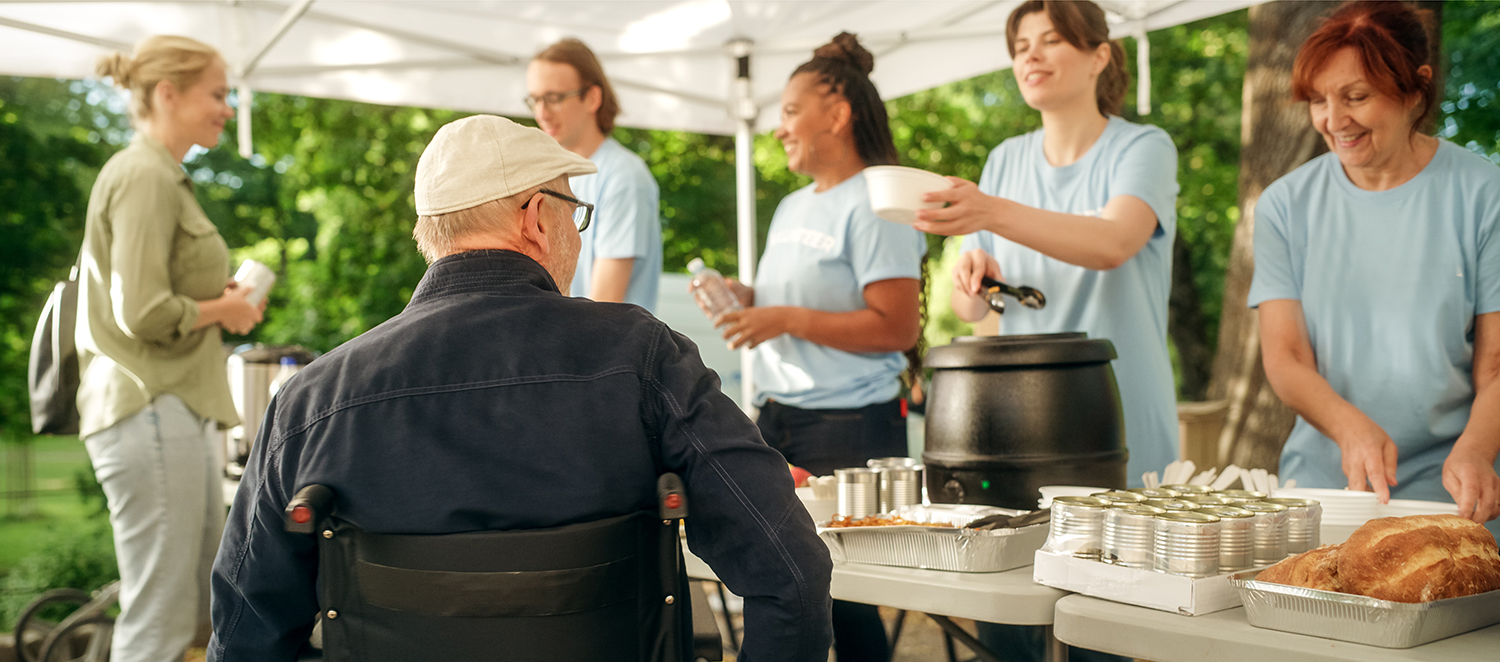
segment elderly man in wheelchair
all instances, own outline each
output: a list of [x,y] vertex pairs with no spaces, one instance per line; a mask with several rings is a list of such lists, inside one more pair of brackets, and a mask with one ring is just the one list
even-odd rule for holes
[[208,660],[292,660],[304,655],[314,624],[323,626],[323,658],[331,660],[511,660],[664,661],[693,659],[693,612],[679,544],[678,522],[685,519],[688,544],[745,603],[740,661],[825,661],[830,641],[830,557],[794,492],[785,461],[725,395],[691,343],[639,307],[567,297],[581,239],[595,210],[572,196],[567,178],[594,172],[594,166],[539,131],[493,116],[475,116],[444,126],[423,153],[416,172],[417,244],[431,264],[403,313],[321,357],[283,386],[270,405],[230,515],[212,576],[214,632]]

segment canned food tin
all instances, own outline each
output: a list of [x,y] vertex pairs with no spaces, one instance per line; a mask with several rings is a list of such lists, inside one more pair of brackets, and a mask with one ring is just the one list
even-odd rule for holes
[[1253,563],[1256,566],[1270,565],[1279,562],[1287,556],[1287,539],[1286,532],[1287,510],[1285,506],[1259,501],[1253,501],[1238,506],[1253,513],[1252,523]]
[[845,468],[834,470],[838,492],[837,514],[851,518],[863,518],[880,512],[879,491],[879,471],[867,468]]
[[1094,493],[1090,496],[1110,501],[1116,504],[1137,504],[1146,501],[1147,497],[1141,494],[1120,490],[1106,491]]
[[913,467],[887,466],[879,468],[880,512],[890,512],[902,507],[922,504],[921,491],[921,470]]
[[1316,500],[1301,498],[1268,498],[1266,502],[1287,507],[1287,555],[1302,553],[1320,546],[1321,504]]
[[1149,499],[1175,498],[1181,495],[1173,490],[1160,488],[1131,488],[1126,491],[1143,495]]
[[1054,498],[1052,503],[1050,531],[1044,550],[1068,553],[1081,558],[1099,559],[1102,551],[1102,526],[1105,513],[1110,509],[1110,502],[1094,497],[1063,496]]
[[1168,484],[1166,485],[1161,485],[1160,488],[1175,491],[1182,495],[1206,495],[1210,494],[1214,491],[1212,487],[1204,485],[1178,484]]
[[1220,517],[1196,512],[1170,512],[1157,515],[1154,541],[1154,568],[1157,572],[1192,577],[1207,577],[1219,574],[1219,547]]
[[1144,504],[1155,506],[1168,511],[1192,511],[1200,508],[1199,504],[1179,498],[1173,498],[1171,499],[1148,499]]
[[1213,496],[1217,496],[1236,504],[1246,503],[1252,501],[1257,501],[1264,500],[1268,495],[1262,492],[1247,490],[1224,490],[1211,493]]
[[1230,502],[1220,497],[1211,495],[1194,495],[1190,494],[1179,497],[1181,500],[1191,502],[1203,506],[1221,506],[1232,505]]
[[1167,512],[1161,508],[1140,504],[1115,504],[1104,516],[1102,535],[1102,561],[1127,567],[1151,569],[1154,563],[1155,516]]
[[1235,572],[1253,567],[1253,512],[1242,508],[1231,506],[1206,506],[1196,512],[1220,517],[1220,573]]

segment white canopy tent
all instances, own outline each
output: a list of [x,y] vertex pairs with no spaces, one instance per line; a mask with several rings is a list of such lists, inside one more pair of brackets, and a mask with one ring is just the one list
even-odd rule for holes
[[[136,41],[153,34],[183,34],[219,47],[229,64],[232,83],[241,87],[241,119],[249,117],[251,89],[386,104],[448,108],[526,117],[524,68],[534,52],[563,37],[579,37],[597,52],[621,99],[620,125],[736,135],[739,277],[750,283],[756,257],[753,134],[776,125],[778,96],[790,72],[839,31],[855,32],[877,57],[873,78],[884,97],[892,98],[1011,66],[1004,42],[1005,21],[1017,0],[654,0],[512,2],[489,0],[156,0],[0,0],[0,74],[70,78],[91,77],[97,57],[113,50],[129,52]],[[1140,112],[1149,113],[1149,50],[1146,32],[1246,7],[1261,0],[1098,0],[1110,14],[1114,36],[1139,38]],[[743,403],[751,401],[748,355],[744,356]],[[250,149],[249,121],[240,121],[242,151]]]

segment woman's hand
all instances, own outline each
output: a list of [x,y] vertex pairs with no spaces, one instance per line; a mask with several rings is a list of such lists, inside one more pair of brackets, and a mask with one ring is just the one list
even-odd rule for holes
[[1394,442],[1380,426],[1361,413],[1357,420],[1347,425],[1347,429],[1338,432],[1332,437],[1339,447],[1341,453],[1342,469],[1349,481],[1348,489],[1359,491],[1375,491],[1381,504],[1388,503],[1390,496],[1390,487],[1397,484],[1396,477],[1398,450]]
[[1485,457],[1484,453],[1471,448],[1462,437],[1455,445],[1443,465],[1442,480],[1444,487],[1454,498],[1458,506],[1458,514],[1481,524],[1500,516],[1500,475],[1496,474],[1494,467],[1494,456]]
[[259,323],[263,320],[263,312],[267,303],[264,299],[257,304],[252,304],[245,299],[253,289],[231,281],[225,289],[223,294],[218,300],[218,322],[223,329],[237,335],[246,335]]
[[918,210],[913,228],[923,232],[947,236],[967,235],[980,230],[993,230],[995,221],[1001,216],[1006,200],[982,193],[975,183],[955,177],[947,177],[954,187],[948,189],[926,193],[922,198],[924,202],[944,202],[949,204],[944,208]]
[[770,307],[755,307],[724,314],[714,321],[715,325],[723,329],[723,336],[728,342],[729,349],[752,348],[766,341],[781,335],[795,332],[804,322],[806,309],[787,306],[774,306]]
[[973,296],[979,296],[982,291],[982,281],[986,276],[997,281],[1003,281],[1000,266],[993,256],[982,249],[975,249],[962,254],[954,270],[954,280],[955,290]]

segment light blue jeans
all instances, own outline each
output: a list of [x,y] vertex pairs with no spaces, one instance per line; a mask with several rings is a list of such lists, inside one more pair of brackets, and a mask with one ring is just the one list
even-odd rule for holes
[[221,451],[208,434],[214,423],[198,417],[176,395],[162,394],[140,412],[84,439],[97,477],[106,494],[121,579],[120,614],[115,626],[111,655],[112,662],[179,662],[208,614],[210,572],[224,526]]

